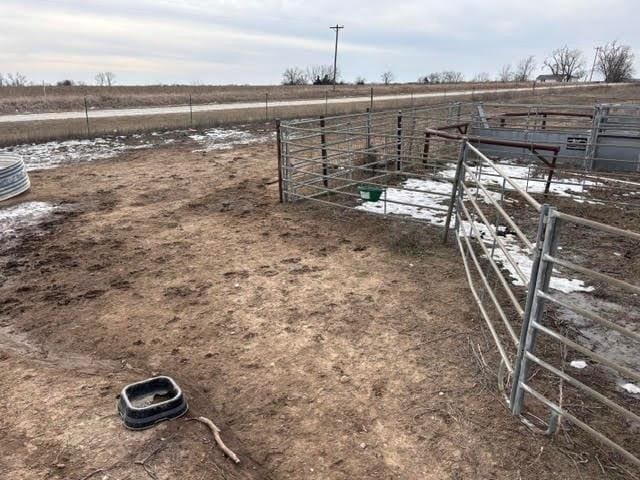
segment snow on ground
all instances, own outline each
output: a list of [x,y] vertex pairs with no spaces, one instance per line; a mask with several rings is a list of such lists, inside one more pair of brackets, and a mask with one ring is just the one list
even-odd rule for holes
[[[509,234],[500,237],[506,251],[504,251],[497,245],[494,251],[492,258],[498,263],[509,273],[513,285],[520,286],[524,286],[530,282],[530,276],[533,263],[530,252],[522,246],[520,241],[515,235]],[[579,292],[590,292],[594,290],[594,287],[586,286],[582,280],[564,278],[560,276],[558,271],[554,268],[554,274],[551,279],[550,288],[564,293]],[[490,251],[493,245],[493,240],[491,234],[484,223],[475,222],[475,229],[480,235],[480,237]],[[469,222],[463,222],[461,233],[462,231],[464,235],[474,236]],[[513,263],[509,259],[510,256]]]
[[246,145],[266,142],[273,138],[274,134],[268,135],[264,134],[260,135],[251,132],[233,129],[212,128],[200,133],[188,136],[193,140],[204,147],[193,151],[196,152],[222,150],[230,149],[239,145]]
[[[640,358],[637,354],[637,341],[572,311],[567,309],[563,309],[559,311],[560,318],[567,324],[572,325],[580,332],[580,343],[586,346],[591,350],[633,370],[640,371]],[[579,292],[575,292],[566,296],[563,300],[612,321],[621,326],[631,331],[638,332],[640,327],[640,311],[621,304]]]
[[161,133],[155,132],[148,134],[138,134],[89,139],[60,141],[55,141],[37,144],[24,144],[0,149],[0,153],[11,153],[21,155],[28,171],[50,169],[63,165],[88,162],[115,157],[127,151],[150,148],[156,146],[173,144],[177,141],[174,137],[187,135],[191,140],[204,147],[198,151],[203,151],[232,148],[237,145],[244,145],[268,141],[273,136],[256,134],[241,130],[213,128],[200,133],[182,130]]
[[634,395],[640,395],[640,387],[634,384],[630,383],[626,383],[621,385],[621,388],[627,392]]
[[10,240],[15,239],[18,235],[20,230],[30,227],[36,226],[49,217],[56,207],[48,202],[27,202],[13,206],[4,208],[0,208],[0,240],[4,244]]
[[[510,178],[517,187],[531,194],[542,194],[545,190],[547,178],[543,175],[534,175],[534,166],[520,165],[508,163],[497,163],[498,169]],[[568,177],[560,178],[553,176],[549,194],[570,198],[579,203],[601,204],[601,202],[584,198],[588,193],[588,187],[598,186],[598,183],[584,178]],[[482,184],[486,187],[503,187],[503,177],[492,167],[484,165],[481,170],[472,170],[467,172],[467,179],[474,180],[479,174]],[[455,168],[444,170],[441,174],[444,178],[453,179],[455,175]],[[504,186],[506,191],[514,191],[515,187],[506,181]]]
[[[402,188],[387,188],[380,201],[376,202],[363,202],[357,209],[374,213],[383,213],[410,216],[417,219],[426,220],[433,225],[444,226],[447,212],[447,204],[451,195],[452,184],[448,182],[441,182],[430,180],[409,179],[402,184]],[[405,205],[391,202],[401,202],[413,205]],[[409,191],[404,189],[414,189],[420,191]]]
[[577,369],[583,369],[587,367],[587,363],[583,360],[574,360],[570,362],[570,366]]
[[[449,200],[452,187],[451,183],[435,180],[409,179],[402,184],[400,188],[388,187],[379,202],[365,202],[355,208],[372,213],[383,213],[408,216],[422,220],[441,227],[445,224],[447,209],[446,205]],[[515,235],[506,235],[501,238],[507,253],[497,246],[492,257],[508,272],[513,284],[517,286],[524,286],[523,279],[517,270],[520,270],[524,279],[528,284],[533,262],[528,250],[523,248]],[[585,286],[584,282],[578,279],[561,278],[556,270],[551,282],[551,288],[565,293],[578,292],[590,292],[595,288]],[[475,222],[475,227],[485,245],[491,250],[493,241],[490,233],[483,223]],[[469,222],[463,222],[462,229],[465,235],[473,236]],[[451,173],[450,168],[439,174],[444,178],[448,178]],[[507,254],[511,257],[517,268],[509,261]],[[486,203],[488,198],[483,198]]]
[[140,138],[119,136],[113,137],[78,140],[55,141],[38,144],[26,144],[0,149],[0,153],[11,153],[21,155],[28,171],[49,169],[68,164],[81,163],[102,159],[112,158],[126,151],[131,150],[148,148],[153,145]]
[[[451,183],[434,180],[409,179],[399,187],[388,187],[379,202],[365,202],[355,208],[369,212],[410,216],[440,227],[444,226],[447,211],[446,207],[451,191]],[[592,350],[632,369],[640,368],[636,345],[618,333],[604,328],[586,318],[564,310],[562,314],[569,324],[574,325],[580,334],[580,343]],[[578,279],[564,278],[555,270],[549,287],[555,290],[564,293],[571,302],[607,317],[616,319],[628,328],[635,329],[640,317],[629,318],[629,312],[623,312],[618,304],[609,303],[587,294],[595,289]],[[509,255],[517,266],[525,281],[529,283],[532,261],[529,252],[515,235],[508,234],[499,237]],[[489,251],[492,251],[493,240],[484,223],[475,223],[463,222],[460,230],[461,234],[471,236],[478,235]],[[514,285],[525,285],[518,271],[509,261],[505,252],[496,246],[492,257],[507,273]],[[615,375],[613,380],[624,393],[631,395],[640,395],[640,387]],[[571,185],[559,185],[552,189],[554,193],[572,198],[577,201],[584,200],[578,196],[578,189],[570,190]],[[589,364],[584,360],[571,360],[570,367],[579,370],[587,368]],[[440,173],[440,177],[452,179],[455,171],[450,168]],[[519,169],[507,169],[509,173],[518,175],[523,172]],[[494,181],[494,185],[502,185],[498,181]],[[482,195],[479,199],[488,202]],[[540,187],[535,186],[528,191],[533,190]]]

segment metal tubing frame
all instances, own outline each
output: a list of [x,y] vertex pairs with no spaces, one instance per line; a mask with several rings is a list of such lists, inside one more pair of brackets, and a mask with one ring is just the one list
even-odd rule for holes
[[[542,254],[543,244],[547,222],[549,217],[550,206],[546,204],[542,206],[540,214],[534,250],[534,254],[532,267],[523,316],[517,355],[514,370],[514,378],[519,379],[523,363],[523,358],[525,354],[525,346],[527,342],[530,324],[532,307],[535,299],[535,287],[532,289],[532,282],[537,281]],[[516,408],[517,401],[518,387],[512,388],[509,403],[513,413],[517,415],[521,409],[521,402]]]
[[552,207],[547,208],[546,227],[544,234],[544,240],[540,252],[536,278],[530,280],[530,290],[534,290],[533,297],[530,301],[529,315],[525,317],[522,325],[526,324],[526,329],[522,336],[522,340],[517,362],[519,366],[518,375],[515,379],[514,389],[516,392],[512,395],[511,404],[512,413],[519,416],[522,412],[524,392],[523,386],[526,382],[528,374],[528,361],[525,353],[532,353],[535,348],[536,331],[534,325],[540,322],[544,311],[545,299],[534,294],[539,290],[547,293],[553,272],[553,263],[544,259],[545,255],[556,253],[559,240],[559,219],[552,214],[555,209]]
[[450,227],[452,215],[454,209],[454,205],[457,194],[460,187],[460,180],[467,149],[467,142],[463,139],[460,143],[460,150],[453,183],[448,212],[445,222],[443,238],[445,244],[448,240],[448,234]]
[[[411,126],[403,130],[401,111],[326,117],[343,124],[321,125],[321,145],[324,151],[319,159],[296,157],[304,152],[312,152],[319,147],[299,142],[320,136],[313,120],[301,122],[278,130],[279,181],[282,186],[282,197],[313,198],[324,204],[355,208],[329,199],[323,200],[316,198],[329,192],[354,198],[358,195],[344,190],[361,182],[344,177],[358,170],[377,172],[367,168],[375,163],[396,161],[396,171],[385,169],[380,178],[404,174],[403,168],[416,168],[432,154],[431,147],[441,139],[445,154],[449,145],[445,140],[461,140],[451,194],[400,187],[406,190],[450,196],[443,238],[446,242],[453,218],[457,246],[461,253],[469,288],[490,331],[501,358],[513,381],[508,401],[512,414],[522,417],[526,392],[552,410],[547,433],[553,433],[562,416],[619,452],[635,464],[640,464],[639,458],[546,398],[528,384],[529,367],[534,364],[632,421],[638,421],[640,416],[614,402],[602,394],[535,355],[537,334],[541,333],[636,381],[640,381],[640,374],[588,349],[543,324],[546,303],[550,303],[570,310],[635,341],[640,341],[640,335],[597,314],[559,298],[549,292],[554,265],[573,270],[635,293],[640,293],[640,287],[558,257],[559,225],[569,222],[639,241],[640,234],[560,212],[554,208],[540,203],[519,186],[517,182],[466,138],[444,132],[450,125],[423,128],[423,121],[431,123],[435,120],[460,120],[460,105],[457,112],[441,109],[441,118],[435,118],[431,109],[405,109],[405,115],[411,115]],[[481,191],[496,212],[496,222],[502,217],[534,256],[528,282],[498,238],[497,222],[494,231],[465,181],[469,152],[474,153],[482,165],[490,167],[495,173],[484,174],[498,177],[539,214],[536,242],[530,242],[515,222],[482,182],[482,175],[476,178],[475,195]],[[524,282],[527,291],[523,309],[504,275],[481,238],[475,222],[476,215]],[[518,338],[491,286],[472,243],[474,237],[496,276],[522,320]],[[557,127],[549,123],[551,117],[589,118],[597,131],[601,125],[599,108],[590,113],[540,111],[536,109],[526,114],[527,128],[556,131]],[[505,348],[492,320],[474,283],[471,262],[473,266],[517,349],[513,363]],[[326,184],[331,177],[344,184],[334,188],[323,187],[318,181],[292,183],[297,187],[310,187],[321,192],[308,195],[290,191],[292,173],[297,169],[302,176],[323,178]],[[548,177],[537,181],[544,182],[548,192],[553,170],[572,173],[570,168],[554,165],[561,158],[556,149],[541,145],[544,149],[554,153]],[[376,161],[361,165],[348,165],[342,162],[357,153],[377,156]],[[524,114],[506,112],[502,115],[487,118],[497,120],[525,118]],[[597,177],[599,188],[604,188],[608,182],[627,182],[613,177]],[[514,142],[518,147],[529,148],[531,158],[541,155],[536,151],[537,145]],[[415,156],[412,147],[402,148],[405,141],[424,142]],[[304,164],[311,167],[319,161],[324,165],[323,174],[303,169]],[[623,117],[619,121],[608,123],[613,129],[626,127]],[[384,188],[385,184],[372,182],[375,177],[362,181]],[[434,167],[454,164],[451,160],[444,162],[435,162]],[[329,175],[328,168],[349,168]],[[327,141],[327,135],[335,135],[338,140]],[[639,183],[630,181],[630,192]],[[473,207],[473,218],[464,202]],[[421,177],[414,170],[408,176]],[[388,201],[418,207],[412,203]],[[587,179],[593,177],[576,170]],[[376,138],[384,143],[373,145]],[[418,129],[420,135],[416,137],[414,129]],[[553,181],[562,185],[562,179]]]

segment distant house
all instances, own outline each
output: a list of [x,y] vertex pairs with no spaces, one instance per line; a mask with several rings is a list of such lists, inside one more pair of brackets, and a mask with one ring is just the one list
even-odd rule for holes
[[540,75],[536,78],[536,82],[550,82],[554,83],[565,82],[566,78],[562,75],[548,74],[542,74],[544,75]]

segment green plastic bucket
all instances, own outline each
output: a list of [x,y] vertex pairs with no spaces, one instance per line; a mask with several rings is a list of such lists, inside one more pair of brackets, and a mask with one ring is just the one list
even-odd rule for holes
[[358,187],[360,194],[360,196],[363,201],[375,202],[379,201],[381,196],[384,191],[384,189],[380,187],[374,186],[365,185],[361,185]]

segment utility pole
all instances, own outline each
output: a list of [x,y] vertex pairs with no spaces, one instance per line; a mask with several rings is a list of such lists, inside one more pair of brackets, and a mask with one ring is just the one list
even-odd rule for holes
[[597,60],[601,47],[597,46],[599,47],[595,47],[596,52],[594,58],[594,60],[590,74],[589,81],[590,82],[592,82],[592,79],[594,72]]
[[339,31],[345,27],[338,24],[334,26],[330,27],[330,29],[335,30],[336,37],[335,44],[334,58],[333,79],[333,88],[335,91],[336,85],[337,63],[338,41],[339,35]]

